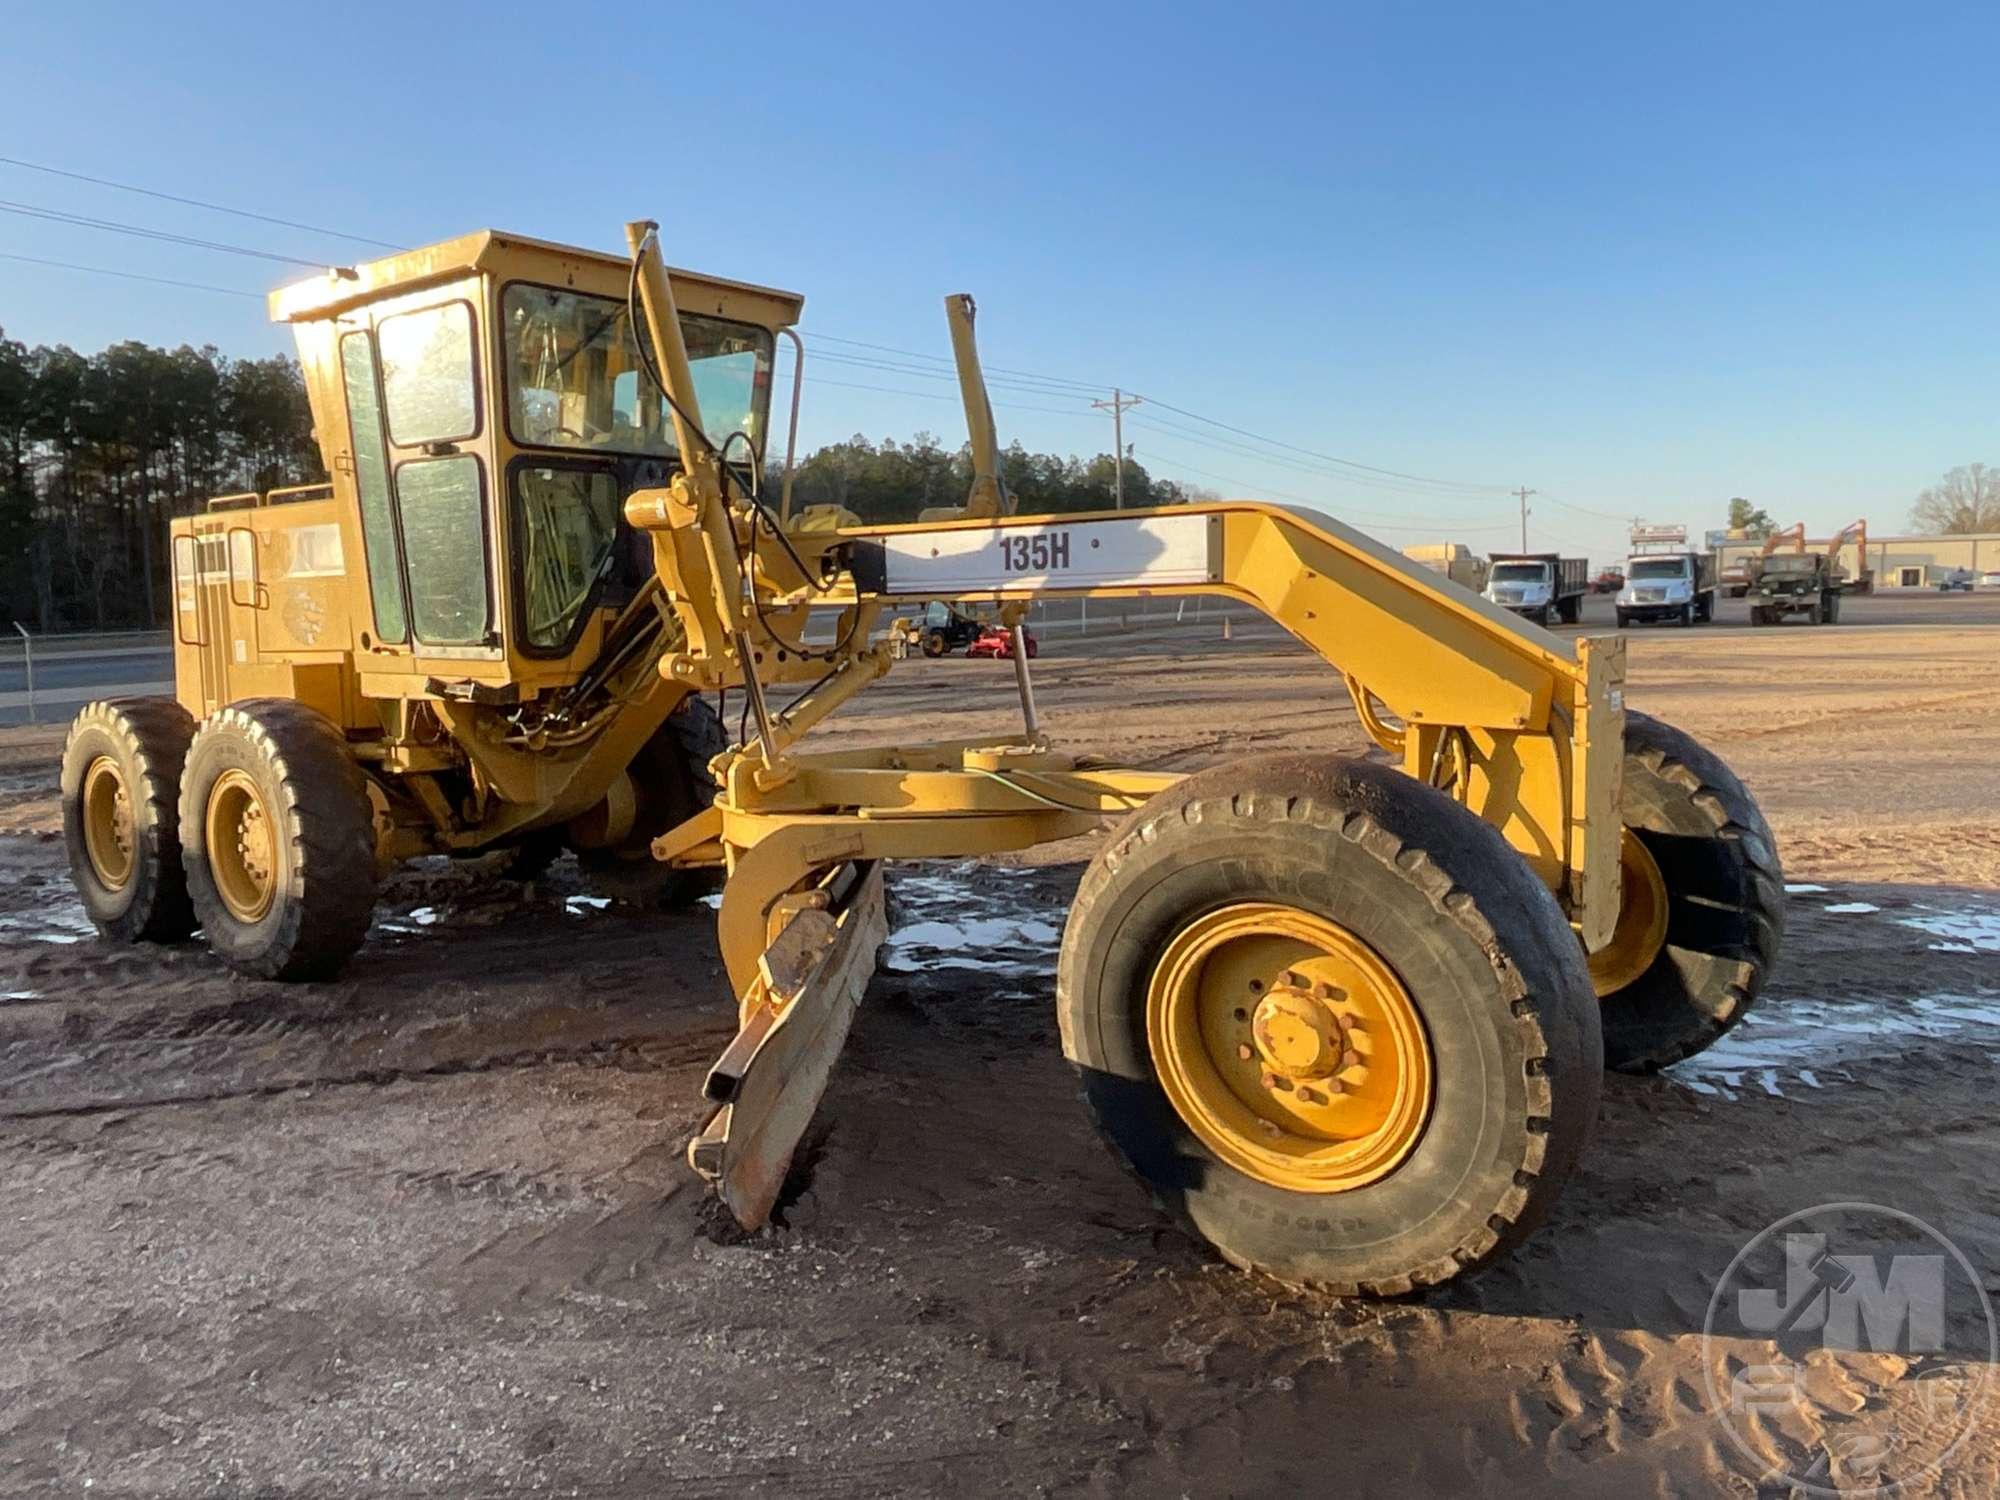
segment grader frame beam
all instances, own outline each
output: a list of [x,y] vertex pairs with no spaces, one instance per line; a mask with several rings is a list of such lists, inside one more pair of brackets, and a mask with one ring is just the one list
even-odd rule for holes
[[[728,815],[789,818],[882,815],[888,808],[811,795],[814,760],[788,748],[816,720],[889,669],[889,655],[867,645],[867,628],[884,608],[934,598],[992,601],[1018,610],[1039,597],[1134,597],[1168,590],[1229,598],[1259,608],[1342,672],[1365,718],[1372,698],[1405,722],[1399,742],[1405,771],[1436,784],[1448,774],[1454,795],[1502,831],[1564,902],[1587,949],[1603,946],[1615,924],[1619,895],[1617,839],[1591,837],[1591,827],[1615,829],[1622,746],[1622,641],[1563,641],[1446,582],[1345,524],[1313,511],[1249,502],[1052,517],[977,514],[1007,502],[991,467],[989,408],[973,336],[970,298],[946,299],[965,405],[986,454],[963,519],[783,535],[731,512],[714,463],[690,462],[668,490],[638,491],[626,505],[629,520],[653,534],[662,583],[687,632],[686,648],[661,660],[661,673],[695,685],[743,685],[760,714],[758,763],[747,777],[725,766],[723,848],[748,848],[764,825],[732,826]],[[650,222],[627,225],[646,319],[687,450],[699,446],[700,410],[686,367],[673,294]],[[842,607],[841,640],[826,674],[796,640],[813,602]],[[782,725],[761,709],[760,679],[801,680],[821,679]],[[797,782],[781,811],[759,802],[773,788]],[[930,813],[975,811],[971,796]],[[839,573],[829,584],[806,575],[813,566]]]
[[[662,591],[682,624],[684,645],[660,659],[661,675],[694,688],[741,688],[757,721],[755,736],[713,763],[722,785],[713,807],[655,841],[655,856],[679,864],[725,864],[718,939],[739,1004],[742,1051],[797,1011],[841,1005],[840,994],[776,985],[770,960],[830,869],[1015,850],[1085,832],[1180,779],[1077,763],[1037,734],[1025,659],[1016,662],[1027,734],[995,743],[928,745],[827,757],[792,748],[814,723],[889,670],[891,657],[867,638],[883,608],[935,599],[993,601],[1013,627],[1033,599],[1193,593],[1248,603],[1274,620],[1340,671],[1365,728],[1414,777],[1443,789],[1499,830],[1561,901],[1587,951],[1611,941],[1620,903],[1619,779],[1623,756],[1622,641],[1559,641],[1321,513],[1247,501],[1067,516],[1017,516],[997,473],[997,445],[973,337],[971,298],[946,300],[974,453],[974,486],[964,507],[902,526],[780,527],[753,493],[732,506],[716,449],[707,448],[670,285],[650,222],[627,225],[643,312],[688,462],[667,488],[637,491],[625,502],[628,521],[651,534]],[[739,1101],[706,1132],[692,1155],[750,1226],[797,1138],[768,1121],[808,1117],[829,1064],[822,1049],[796,1058],[750,1119]],[[842,610],[835,646],[820,651],[800,639],[814,604]],[[772,715],[762,690],[767,680],[812,682],[788,710]],[[843,1037],[845,1023],[807,1014],[798,1034]]]

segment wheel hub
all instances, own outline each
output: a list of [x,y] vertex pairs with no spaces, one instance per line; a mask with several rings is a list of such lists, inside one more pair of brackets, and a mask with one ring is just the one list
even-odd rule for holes
[[1317,914],[1277,904],[1245,903],[1199,917],[1172,940],[1149,984],[1147,1018],[1156,1075],[1171,1104],[1199,1139],[1223,1161],[1261,1182],[1297,1191],[1328,1193],[1358,1188],[1392,1172],[1413,1150],[1430,1116],[1434,1088],[1431,1055],[1420,1015],[1399,978],[1373,949],[1339,925]]
[[1341,1021],[1330,1003],[1334,994],[1331,985],[1317,985],[1318,994],[1297,983],[1299,976],[1290,974],[1256,1005],[1251,1022],[1254,1045],[1267,1070],[1295,1082],[1325,1079],[1338,1070],[1348,1047]]
[[1670,906],[1665,881],[1655,858],[1631,828],[1622,829],[1620,854],[1621,896],[1619,913],[1610,942],[1587,957],[1594,990],[1601,999],[1627,987],[1648,970],[1665,942]]
[[209,862],[218,894],[232,917],[247,923],[259,921],[270,908],[275,891],[276,850],[263,799],[253,778],[238,768],[221,775],[209,797],[205,829]]
[[99,756],[86,769],[82,792],[84,847],[95,877],[109,890],[121,890],[130,879],[135,863],[136,825],[130,795],[121,771],[109,757]]

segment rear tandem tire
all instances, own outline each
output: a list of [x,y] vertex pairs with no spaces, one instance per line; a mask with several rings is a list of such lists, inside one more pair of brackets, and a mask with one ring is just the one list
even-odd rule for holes
[[[1200,772],[1145,804],[1123,823],[1083,876],[1067,922],[1056,986],[1062,1037],[1099,1125],[1164,1208],[1236,1265],[1347,1294],[1399,1295],[1477,1269],[1523,1240],[1549,1209],[1582,1152],[1596,1119],[1603,1061],[1597,1009],[1580,949],[1554,898],[1494,829],[1442,794],[1388,767],[1329,756],[1276,756]],[[1281,1096],[1268,1081],[1244,1082],[1238,1062],[1248,1046],[1156,1043],[1152,1035],[1179,1036],[1161,1014],[1192,981],[1222,1028],[1263,1025],[1264,1005],[1293,995],[1319,950],[1304,942],[1261,980],[1237,981],[1264,970],[1188,944],[1216,924],[1272,912],[1343,935],[1390,976],[1428,1049],[1428,1113],[1397,1155],[1347,1179],[1307,1178],[1257,1161],[1266,1152],[1347,1150],[1347,1136],[1285,1131],[1270,1120]],[[1311,1107],[1364,1107],[1372,1081],[1384,1050],[1401,1032],[1370,1018],[1366,1053],[1343,1052],[1337,1082],[1360,1066],[1361,1079],[1316,1097],[1285,1082],[1282,1095]],[[1190,1076],[1234,1080],[1215,1114],[1178,1104]],[[1353,989],[1314,984],[1331,1009],[1367,1016]],[[1163,1083],[1157,1055],[1164,1046],[1178,1081]],[[1231,1110],[1239,1112],[1254,1128],[1230,1135]]]
[[1665,893],[1665,927],[1651,962],[1628,983],[1600,995],[1606,1066],[1620,1072],[1649,1073],[1704,1050],[1738,1023],[1754,1003],[1779,956],[1783,926],[1783,874],[1774,839],[1753,798],[1727,765],[1684,732],[1642,713],[1627,710],[1621,819],[1650,857]]
[[585,884],[596,894],[648,910],[666,910],[686,905],[714,887],[711,873],[678,869],[656,860],[650,851],[653,840],[712,803],[718,790],[706,767],[712,758],[728,747],[727,735],[715,710],[698,694],[690,694],[641,749],[629,769],[640,800],[632,833],[621,845],[606,849],[578,849],[577,858]]
[[250,699],[223,708],[202,723],[191,742],[181,787],[180,836],[191,902],[211,948],[231,969],[253,977],[290,981],[332,978],[365,939],[375,902],[377,881],[374,817],[365,778],[338,726],[303,703],[286,699]]
[[74,884],[87,914],[105,937],[124,942],[184,940],[195,928],[181,856],[179,829],[180,786],[186,755],[195,727],[192,717],[172,698],[145,697],[88,703],[71,723],[61,762],[60,793],[64,836]]

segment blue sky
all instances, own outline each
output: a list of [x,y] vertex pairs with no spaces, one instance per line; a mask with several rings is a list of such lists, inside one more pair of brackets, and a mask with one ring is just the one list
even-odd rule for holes
[[[1393,539],[1513,545],[1511,485],[1534,486],[1532,544],[1619,552],[1623,515],[1712,526],[1732,493],[1821,531],[1864,513],[1879,531],[1901,526],[1913,493],[1955,464],[2000,460],[2000,264],[1995,7],[1330,5],[1193,7],[701,6],[462,7],[352,4],[245,19],[235,7],[15,7],[8,19],[11,91],[0,99],[0,154],[412,245],[489,225],[615,250],[625,218],[658,217],[670,261],[804,291],[811,348],[878,358],[814,333],[945,355],[944,293],[974,292],[988,364],[1128,389],[1316,453],[1455,482],[1454,487],[1373,480],[1142,406],[1126,431],[1147,466],[1230,493],[1311,499]],[[122,337],[259,355],[286,346],[254,300],[0,260],[0,325],[10,337],[94,349]],[[0,198],[309,258],[365,258],[367,247],[0,166]],[[962,432],[943,382],[809,357],[803,439]],[[286,266],[0,213],[0,251],[258,291],[292,277]],[[996,390],[1003,430],[1035,448],[1107,452],[1110,424],[1078,395]]]

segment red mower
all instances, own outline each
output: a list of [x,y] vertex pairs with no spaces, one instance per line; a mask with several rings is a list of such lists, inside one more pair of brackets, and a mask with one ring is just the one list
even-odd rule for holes
[[[967,648],[967,656],[973,658],[1013,659],[1014,653],[1012,634],[1007,628],[995,624],[983,627]],[[1038,643],[1033,633],[1024,628],[1023,633],[1027,658],[1032,660],[1039,655]]]

